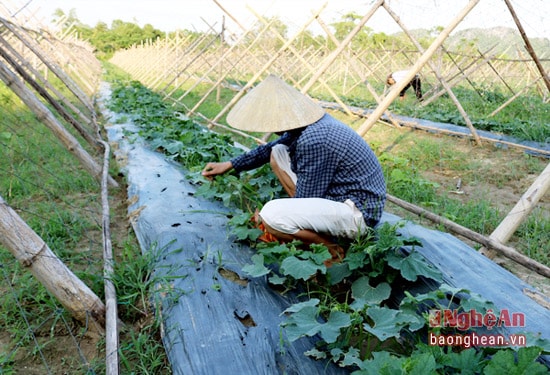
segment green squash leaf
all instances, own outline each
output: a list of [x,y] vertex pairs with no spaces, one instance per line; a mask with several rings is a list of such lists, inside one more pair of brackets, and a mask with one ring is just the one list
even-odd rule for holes
[[310,260],[302,260],[294,256],[290,256],[285,258],[281,264],[281,272],[285,275],[290,276],[296,279],[300,279],[307,280],[316,274],[318,270],[325,272],[326,268],[323,264],[320,265]]
[[422,255],[416,252],[411,252],[408,256],[402,257],[396,254],[389,254],[387,258],[389,265],[393,268],[399,270],[404,278],[410,281],[416,281],[419,276],[424,276],[432,279],[436,281],[442,281],[442,276],[440,271],[430,266],[425,260]]
[[541,353],[540,347],[523,347],[518,350],[516,362],[513,350],[501,350],[496,353],[484,369],[484,374],[489,375],[499,375],[503,374],[512,375],[541,375],[548,374],[548,369],[549,368],[535,361]]
[[363,276],[355,281],[352,285],[352,295],[354,302],[349,306],[356,311],[363,310],[365,306],[369,307],[370,306],[378,305],[389,297],[391,293],[391,286],[385,282],[378,284],[374,289],[369,283],[369,277]]
[[256,254],[251,257],[252,262],[253,260],[253,265],[247,265],[243,267],[243,271],[252,277],[260,277],[268,274],[271,272],[268,268],[264,266],[264,259],[263,255],[259,254]]

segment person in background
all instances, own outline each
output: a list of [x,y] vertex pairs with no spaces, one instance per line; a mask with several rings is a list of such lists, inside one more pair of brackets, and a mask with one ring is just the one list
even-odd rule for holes
[[268,232],[278,240],[284,242],[298,240],[305,244],[325,244],[331,253],[332,259],[328,261],[327,266],[342,259],[345,255],[337,240],[342,237],[351,239],[373,227],[379,222],[384,208],[386,197],[385,181],[380,163],[372,150],[364,139],[348,126],[332,117],[311,99],[274,75],[270,75],[251,90],[228,112],[227,123],[240,130],[260,132],[274,132],[280,137],[227,161],[207,163],[201,174],[210,179],[233,169],[238,172],[254,169],[269,163],[289,197],[271,200],[265,204],[258,214]]
[[[424,100],[423,99],[421,84],[421,79],[417,73],[413,78],[401,91],[399,96],[402,101],[405,97],[406,91],[412,86],[415,92],[416,98],[420,101]],[[388,75],[386,82],[389,87],[395,84],[403,81],[409,71],[405,70],[401,70],[399,71],[393,72]]]

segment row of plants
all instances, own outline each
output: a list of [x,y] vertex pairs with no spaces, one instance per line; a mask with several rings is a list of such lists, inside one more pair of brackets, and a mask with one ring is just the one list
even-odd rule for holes
[[[545,373],[549,370],[537,360],[541,354],[546,354],[550,349],[549,343],[526,333],[528,345],[520,348],[458,347],[430,344],[427,339],[429,334],[440,335],[467,334],[456,327],[435,327],[430,325],[430,317],[433,311],[479,312],[499,318],[497,308],[480,296],[445,284],[441,274],[414,249],[422,244],[413,238],[405,238],[399,234],[399,225],[384,224],[348,244],[347,256],[342,263],[326,268],[324,263],[331,255],[323,245],[313,245],[306,249],[297,242],[286,244],[256,242],[261,231],[254,226],[250,219],[255,208],[284,194],[266,166],[238,176],[231,174],[216,177],[213,182],[206,181],[200,173],[206,162],[217,160],[225,160],[243,151],[233,144],[234,137],[211,132],[177,112],[178,108],[169,105],[158,95],[135,81],[114,81],[109,109],[127,115],[140,129],[138,136],[147,140],[152,148],[163,151],[189,171],[188,176],[197,187],[196,193],[210,199],[219,200],[233,211],[230,221],[236,241],[245,241],[257,251],[243,271],[251,277],[267,277],[272,286],[286,290],[302,290],[303,302],[291,306],[282,313],[287,317],[283,326],[289,341],[305,336],[318,337],[317,345],[305,354],[315,358],[329,360],[358,374],[402,373],[415,374],[438,373]],[[388,187],[391,192],[396,178],[388,175]],[[250,141],[238,139],[243,145]],[[384,165],[384,155],[378,155]],[[385,173],[393,173],[390,167]]]
[[[550,114],[549,106],[543,98],[533,93],[520,96],[492,117],[488,115],[505,103],[510,94],[502,92],[498,89],[487,87],[471,87],[459,86],[453,88],[453,92],[463,107],[476,130],[503,134],[521,141],[527,141],[545,143],[550,142],[550,128],[548,121]],[[467,127],[466,122],[447,93],[439,97],[436,101],[425,106],[417,104],[411,91],[403,102],[398,100],[393,103],[389,109],[392,113],[441,123],[452,124]],[[366,94],[343,97],[346,103],[362,108],[376,108],[377,103],[374,99],[364,100],[370,96]],[[429,89],[431,85],[424,83],[424,90]],[[323,96],[325,100],[332,101],[331,97]],[[385,87],[377,87],[381,92]]]

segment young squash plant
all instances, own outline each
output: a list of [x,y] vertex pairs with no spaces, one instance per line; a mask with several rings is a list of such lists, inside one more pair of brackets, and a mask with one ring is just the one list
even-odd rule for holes
[[[356,374],[399,374],[518,373],[528,369],[530,374],[546,373],[547,367],[536,361],[542,353],[550,353],[550,345],[547,341],[533,338],[531,347],[513,349],[445,347],[427,344],[428,333],[465,334],[453,327],[431,327],[429,311],[440,310],[490,312],[499,317],[495,306],[478,295],[445,284],[439,271],[427,263],[415,248],[422,245],[417,239],[402,237],[399,233],[400,224],[392,225],[385,223],[342,245],[347,249],[345,260],[328,268],[323,263],[332,256],[324,245],[303,246],[299,241],[285,244],[256,242],[262,233],[251,219],[254,211],[270,200],[284,196],[284,192],[266,166],[239,175],[229,173],[207,182],[199,173],[207,162],[228,159],[243,152],[229,136],[213,133],[187,118],[165,103],[162,98],[137,82],[128,82],[114,82],[109,109],[126,114],[140,127],[139,135],[154,148],[165,153],[189,171],[189,179],[197,187],[196,194],[220,201],[234,212],[229,222],[238,241],[245,241],[257,251],[243,271],[251,277],[267,277],[270,284],[284,292],[302,290],[302,301],[281,312],[287,318],[282,326],[290,342],[305,336],[318,337],[317,344],[305,355],[332,361]],[[397,162],[389,157],[387,172],[390,180],[402,181],[406,165],[400,165],[400,174],[391,171],[391,163]],[[415,178],[408,173],[406,178],[411,181]]]

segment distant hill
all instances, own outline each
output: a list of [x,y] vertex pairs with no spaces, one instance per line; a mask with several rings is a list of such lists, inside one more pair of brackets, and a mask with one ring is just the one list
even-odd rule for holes
[[[494,48],[489,52],[508,58],[519,58],[521,53],[526,58],[527,52],[524,46],[524,42],[518,30],[513,28],[503,27],[495,27],[493,28],[471,28],[458,31],[451,34],[445,42],[444,45],[447,49],[453,51],[462,50],[466,47],[476,47],[482,52],[487,52],[489,49]],[[541,59],[550,59],[550,39],[544,38],[530,38],[530,41],[537,55]],[[433,36],[428,29],[417,29],[410,32],[419,40]],[[401,35],[405,33],[401,32],[393,35]]]
[[[508,57],[514,58],[519,57],[518,50],[525,56],[526,54],[525,44],[518,30],[513,28],[503,27],[496,27],[492,28],[473,28],[461,30],[451,34],[445,44],[450,50],[455,49],[465,43],[474,43],[478,47],[480,51],[484,52],[493,47],[495,48],[491,51],[500,54],[504,54]],[[530,42],[539,58],[550,58],[550,40],[546,38],[529,38]]]

